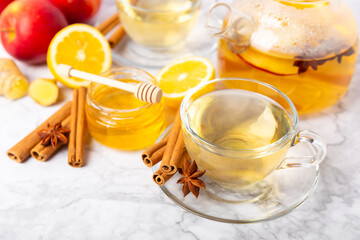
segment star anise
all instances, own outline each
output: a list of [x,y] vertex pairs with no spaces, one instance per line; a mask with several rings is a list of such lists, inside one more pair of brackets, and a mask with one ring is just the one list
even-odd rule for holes
[[318,68],[318,66],[323,65],[325,62],[330,61],[336,58],[338,63],[340,64],[342,61],[342,57],[345,56],[350,56],[355,53],[354,49],[352,47],[346,51],[335,56],[320,60],[301,60],[301,58],[296,58],[293,65],[294,66],[298,67],[298,75],[307,71],[310,66],[315,72]]
[[344,56],[350,56],[355,53],[355,51],[351,46],[351,48],[341,54],[340,53],[337,57],[337,60],[339,64],[341,63],[343,55]]
[[57,148],[56,147],[59,141],[61,144],[65,144],[68,142],[68,138],[66,136],[70,131],[70,130],[61,126],[61,122],[57,122],[53,127],[48,123],[47,125],[47,129],[39,130],[38,134],[42,139],[41,144],[45,146],[47,146],[51,144],[53,148]]
[[182,192],[183,190],[184,197],[189,193],[191,192],[196,198],[198,198],[200,187],[204,189],[206,189],[205,183],[202,180],[198,179],[200,177],[204,175],[206,171],[205,170],[199,171],[197,171],[198,169],[197,165],[195,161],[189,162],[191,161],[184,161],[182,169],[179,169],[179,173],[183,176],[176,182],[184,184],[183,187]]

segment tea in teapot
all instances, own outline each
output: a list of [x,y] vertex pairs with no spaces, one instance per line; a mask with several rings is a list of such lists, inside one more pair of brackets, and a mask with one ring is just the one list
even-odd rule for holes
[[344,2],[337,0],[235,0],[230,6],[223,3],[217,4],[210,10],[207,21],[207,26],[212,35],[220,37],[218,51],[218,69],[220,77],[239,77],[259,80],[273,85],[288,95],[295,105],[300,114],[317,112],[334,104],[346,93],[354,71],[358,48],[358,41],[356,21],[350,9]]

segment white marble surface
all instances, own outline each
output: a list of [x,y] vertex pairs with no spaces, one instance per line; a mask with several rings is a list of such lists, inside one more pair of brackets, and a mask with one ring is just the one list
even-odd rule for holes
[[[168,199],[162,191],[151,181],[152,171],[144,166],[139,158],[139,152],[124,152],[108,149],[90,139],[86,145],[86,166],[78,170],[67,166],[67,152],[63,150],[49,161],[44,163],[31,159],[22,164],[9,160],[4,152],[60,107],[63,102],[48,108],[39,106],[28,97],[13,102],[0,96],[0,240],[28,239],[158,239],[253,239],[360,239],[360,139],[360,69],[358,65],[350,90],[340,103],[323,113],[308,119],[302,119],[300,127],[315,131],[323,137],[328,145],[328,154],[321,167],[321,174],[318,186],[313,195],[302,205],[286,216],[268,222],[244,225],[225,224],[204,219],[187,212]],[[50,73],[45,66],[29,66],[16,62],[30,80],[40,77],[51,77]],[[358,0],[347,0],[357,17],[360,23],[360,4]],[[114,5],[113,1],[104,1],[99,18],[104,17]],[[71,90],[62,88],[62,99],[70,99]],[[0,57],[8,57],[0,44]]]

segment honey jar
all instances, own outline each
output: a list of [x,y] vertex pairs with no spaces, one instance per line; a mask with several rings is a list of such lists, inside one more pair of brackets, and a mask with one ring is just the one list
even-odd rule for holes
[[[151,104],[138,100],[133,94],[119,89],[104,85],[95,83],[91,83],[88,91],[86,107],[86,113],[88,130],[93,138],[102,144],[110,147],[125,150],[137,150],[142,149],[154,143],[165,128],[165,108],[163,103]],[[135,85],[142,82],[157,83],[151,75],[144,71],[139,69],[127,67],[122,68],[114,68],[104,73],[103,76],[127,83]]]

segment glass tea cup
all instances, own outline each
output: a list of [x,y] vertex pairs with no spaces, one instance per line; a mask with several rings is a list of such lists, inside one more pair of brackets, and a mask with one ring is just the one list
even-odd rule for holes
[[183,44],[186,38],[194,26],[198,18],[201,2],[201,0],[140,0],[136,1],[122,0],[117,0],[117,4],[119,11],[119,17],[128,35],[135,43],[157,52],[165,52]]
[[[206,170],[205,178],[206,190],[210,195],[220,200],[235,202],[242,202],[253,201],[262,197],[270,191],[274,184],[274,176],[280,169],[300,167],[317,167],[325,157],[326,151],[326,144],[317,134],[305,130],[301,131],[297,130],[298,120],[298,114],[293,104],[286,95],[274,87],[260,81],[236,78],[220,78],[198,86],[186,95],[181,105],[180,109],[185,145],[192,159],[196,161],[200,169]],[[311,157],[302,153],[302,156],[287,156],[288,150],[299,143],[307,143],[312,151]]]

